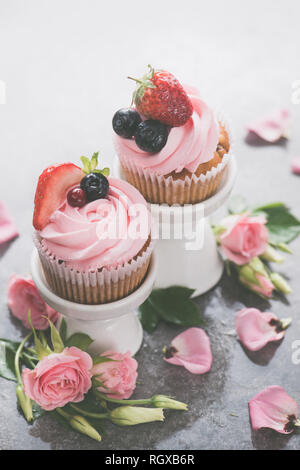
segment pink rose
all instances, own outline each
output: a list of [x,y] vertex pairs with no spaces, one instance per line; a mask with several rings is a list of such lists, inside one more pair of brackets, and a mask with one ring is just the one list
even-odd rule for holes
[[30,329],[30,326],[28,322],[28,310],[31,309],[31,317],[32,323],[35,329],[42,330],[47,329],[50,325],[44,316],[48,317],[53,323],[56,321],[59,315],[56,311],[46,304],[40,295],[33,281],[30,277],[24,277],[14,274],[9,279],[7,291],[9,308],[14,316],[21,320],[25,327]]
[[247,282],[243,279],[240,278],[241,282],[244,284],[253,291],[258,293],[266,297],[270,298],[275,287],[269,278],[260,274],[256,273],[256,277],[260,284],[260,286],[256,284],[248,282]]
[[239,265],[245,264],[251,261],[253,258],[262,254],[266,251],[268,239],[268,231],[265,225],[266,221],[265,217],[259,216],[251,217],[247,215],[233,215],[225,218],[220,225],[226,229],[222,234],[218,236],[218,240],[221,246],[223,252],[228,259]]
[[92,370],[92,376],[99,376],[99,380],[103,383],[104,387],[99,386],[98,390],[103,393],[107,394],[109,398],[126,399],[131,396],[136,385],[138,363],[131,355],[129,351],[124,354],[111,351],[108,351],[100,355],[102,357],[106,357],[114,360],[112,361],[104,362],[95,365]]
[[56,408],[65,406],[68,402],[81,402],[84,398],[84,394],[87,393],[91,386],[91,370],[93,363],[91,357],[85,352],[75,347],[65,348],[63,352],[59,353],[53,353],[45,357],[39,362],[34,370],[23,369],[22,377],[25,394],[28,396],[44,409],[48,411]]

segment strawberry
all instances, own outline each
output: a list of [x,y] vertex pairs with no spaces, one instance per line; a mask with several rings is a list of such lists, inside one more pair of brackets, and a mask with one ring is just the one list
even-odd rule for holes
[[193,106],[187,94],[182,86],[176,78],[169,72],[161,70],[156,71],[149,65],[150,71],[140,80],[128,77],[138,83],[137,87],[133,95],[133,101],[136,107],[137,111],[147,118],[157,120],[169,126],[176,127],[184,125],[192,115],[193,111]]
[[34,210],[33,221],[34,228],[41,231],[47,224],[52,214],[60,205],[66,196],[67,190],[74,185],[79,184],[84,176],[84,174],[79,167],[71,163],[63,163],[46,168],[40,176],[39,178],[34,201],[35,206]]

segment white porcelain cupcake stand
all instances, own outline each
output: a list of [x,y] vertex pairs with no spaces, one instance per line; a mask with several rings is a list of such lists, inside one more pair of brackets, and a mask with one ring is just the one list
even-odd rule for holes
[[[141,346],[143,335],[142,328],[136,312],[137,307],[142,304],[150,294],[154,284],[158,287],[167,287],[173,285],[182,285],[195,289],[194,296],[200,295],[212,288],[219,280],[223,271],[223,263],[218,253],[215,238],[212,232],[208,218],[212,214],[227,200],[233,187],[237,172],[235,158],[231,157],[228,167],[218,191],[211,197],[205,201],[194,205],[186,205],[183,212],[180,206],[175,207],[153,204],[149,205],[152,212],[153,228],[161,238],[157,240],[148,273],[142,285],[134,292],[128,296],[118,301],[100,305],[88,305],[71,302],[60,297],[53,293],[46,281],[39,258],[37,250],[33,252],[31,262],[32,277],[41,295],[47,304],[62,314],[66,321],[68,335],[79,332],[88,334],[93,340],[88,352],[95,354],[110,350],[121,352],[130,351],[133,356]],[[115,176],[122,177],[120,167],[117,160],[114,168]]]
[[32,277],[41,295],[47,304],[62,314],[66,321],[68,337],[74,333],[84,333],[89,335],[93,341],[89,349],[90,354],[97,354],[108,350],[112,350],[123,353],[129,351],[134,355],[139,349],[141,345],[143,337],[143,332],[142,327],[137,315],[136,310],[146,299],[151,292],[155,280],[157,268],[156,256],[153,255],[147,275],[143,283],[138,289],[128,296],[120,300],[106,304],[96,305],[90,305],[75,303],[64,299],[54,294],[49,287],[44,275],[37,250],[34,249],[31,261],[31,269]]
[[[224,264],[218,252],[214,235],[208,218],[226,202],[229,197],[235,182],[237,171],[236,160],[232,155],[221,183],[216,193],[205,201],[190,205],[171,207],[167,205],[149,204],[153,222],[153,227],[158,237],[155,247],[155,252],[158,263],[158,270],[155,282],[155,287],[167,287],[173,285],[185,286],[195,290],[193,297],[203,294],[216,285],[223,273]],[[114,167],[115,176],[122,178],[122,173],[118,158],[116,156]],[[163,239],[162,235],[167,238]]]

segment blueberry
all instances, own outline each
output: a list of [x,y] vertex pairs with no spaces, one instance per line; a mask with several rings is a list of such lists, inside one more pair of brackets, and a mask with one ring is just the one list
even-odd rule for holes
[[123,108],[116,112],[113,118],[112,123],[114,131],[120,136],[124,138],[128,139],[132,138],[138,126],[141,121],[141,117],[137,111],[131,108]]
[[109,183],[107,178],[103,174],[99,173],[90,173],[84,177],[81,181],[80,185],[81,189],[85,192],[86,197],[89,202],[106,197],[109,187]]
[[137,146],[144,151],[152,153],[157,153],[166,145],[168,137],[168,127],[159,121],[155,120],[147,120],[140,123],[137,128],[135,135],[134,135]]

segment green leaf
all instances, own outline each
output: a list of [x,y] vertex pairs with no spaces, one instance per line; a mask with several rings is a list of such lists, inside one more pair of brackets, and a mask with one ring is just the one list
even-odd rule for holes
[[110,175],[110,169],[107,167],[103,168],[102,170],[100,170],[103,175],[107,177]]
[[106,167],[106,168],[99,170],[101,169],[98,169],[94,170],[94,173],[98,173],[103,175],[107,177],[108,177],[110,173],[110,169]]
[[89,174],[91,171],[91,165],[90,161],[87,157],[83,156],[80,159],[83,165],[83,167],[82,169],[84,173]]
[[159,320],[159,318],[156,311],[148,299],[139,307],[139,317],[142,324],[144,330],[151,334],[156,328],[158,324]]
[[34,421],[47,412],[45,411],[47,410],[43,410],[36,402],[32,401],[33,420]]
[[59,353],[63,351],[64,349],[64,344],[60,336],[59,332],[55,326],[50,320],[48,317],[44,317],[47,319],[50,326],[51,332],[51,340],[53,348],[55,353]]
[[290,242],[297,237],[300,233],[300,222],[297,218],[293,216],[288,208],[285,204],[278,202],[279,203],[274,203],[254,209],[254,213],[261,213],[265,215],[267,219],[267,226],[269,233],[269,242],[272,244],[286,244]]
[[88,350],[87,349],[93,341],[88,335],[81,333],[75,333],[70,337],[68,338],[65,344],[68,348],[73,346],[78,348],[84,351]]
[[40,332],[42,339],[42,343],[39,339],[35,329],[33,326],[31,319],[31,313],[29,308],[28,313],[28,321],[33,333],[34,337],[34,341],[36,354],[39,360],[40,360],[44,357],[49,355],[51,352],[50,348],[47,346],[47,342],[45,345],[45,338],[43,332]]
[[117,361],[111,358],[103,356],[97,356],[93,358],[93,365],[95,365],[107,362],[117,362]]
[[154,290],[151,294],[148,299],[158,314],[164,321],[178,325],[185,326],[196,326],[203,325],[204,323],[201,312],[197,304],[195,304],[189,297],[193,294],[194,290],[179,286],[173,286],[169,288]]
[[0,376],[8,380],[16,381],[15,369],[14,364],[14,360],[16,352],[20,343],[14,342],[4,339],[0,339]]
[[160,292],[160,294],[166,297],[167,297],[171,296],[176,302],[176,300],[181,301],[188,300],[192,296],[195,291],[195,289],[191,289],[183,286],[179,286],[175,285],[176,286],[171,286],[167,288],[154,290],[153,292]]
[[99,152],[95,152],[92,157],[90,163],[90,171],[92,172],[97,168],[98,164],[98,160]]
[[64,318],[62,318],[59,331],[61,339],[62,339],[63,343],[65,343],[67,338],[67,327],[66,322]]
[[230,214],[240,214],[246,211],[248,207],[247,201],[243,196],[239,195],[234,195],[230,200],[228,206],[228,210]]

